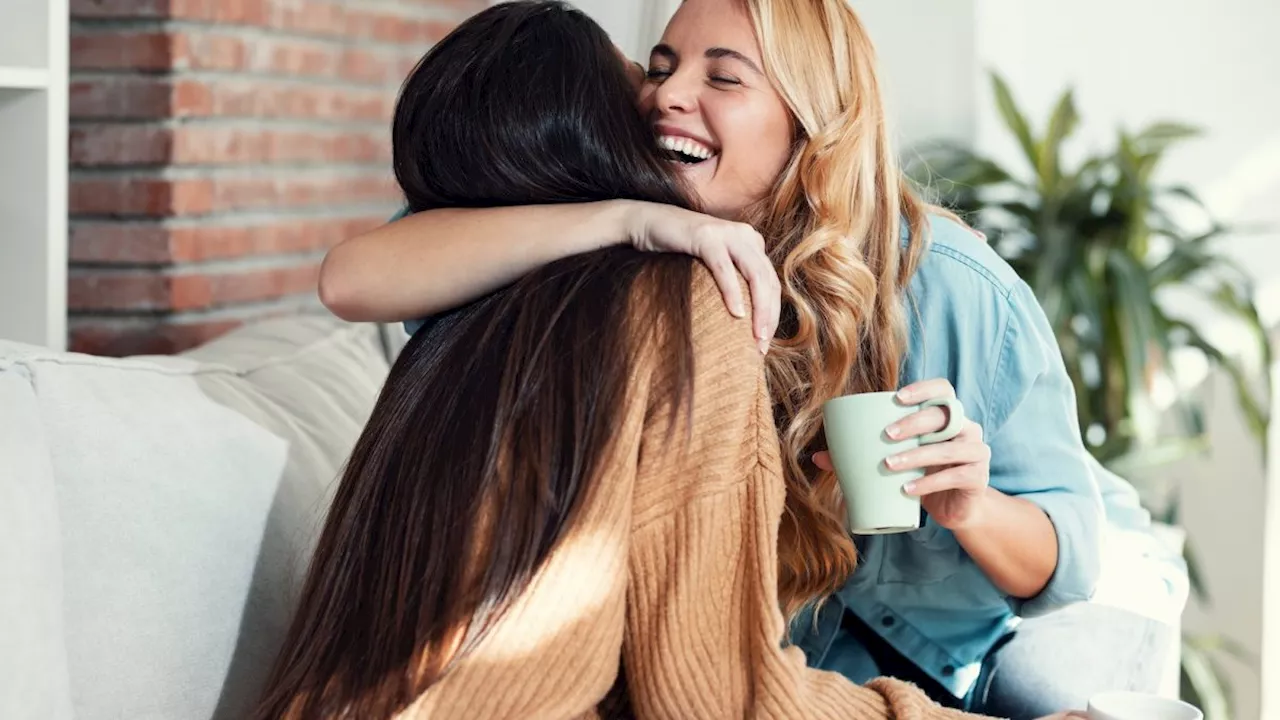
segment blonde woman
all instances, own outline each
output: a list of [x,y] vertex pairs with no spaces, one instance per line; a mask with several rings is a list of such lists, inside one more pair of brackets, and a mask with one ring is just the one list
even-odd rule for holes
[[[327,256],[321,280],[322,300],[347,319],[390,321],[431,316],[502,287],[548,262],[627,239],[638,249],[694,254],[711,269],[733,314],[746,314],[734,267],[750,282],[754,331],[765,359],[790,488],[779,534],[779,595],[809,662],[861,682],[884,673],[914,682],[941,703],[996,715],[1031,718],[1064,707],[1081,707],[1095,690],[1142,686],[1146,679],[1117,671],[1100,679],[1055,662],[1092,664],[1152,651],[1153,634],[1136,619],[1119,618],[1100,643],[1086,626],[1036,638],[1040,648],[1028,663],[1002,664],[1038,616],[1088,598],[1097,579],[1103,508],[1098,482],[1124,483],[1097,475],[1078,437],[1074,396],[1051,331],[1029,288],[977,237],[955,220],[926,206],[902,179],[889,138],[870,41],[845,0],[685,0],[653,52],[639,91],[640,109],[705,213],[631,201],[422,212],[343,243]],[[889,459],[895,469],[926,468],[927,476],[904,490],[920,497],[928,518],[918,532],[851,540],[842,523],[839,494],[823,452],[820,407],[837,394],[897,389],[909,403],[955,393],[967,408],[968,426],[956,439]],[[947,418],[930,409],[885,430],[901,439],[938,430]],[[787,599],[830,596],[817,617]]]

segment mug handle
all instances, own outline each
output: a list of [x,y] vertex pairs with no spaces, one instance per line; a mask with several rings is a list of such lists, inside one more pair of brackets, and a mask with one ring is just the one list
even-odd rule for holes
[[935,398],[920,404],[920,409],[931,407],[946,407],[948,414],[948,423],[944,428],[936,432],[920,436],[919,441],[921,445],[933,444],[950,440],[958,435],[966,423],[963,405],[958,398],[951,397],[949,398]]

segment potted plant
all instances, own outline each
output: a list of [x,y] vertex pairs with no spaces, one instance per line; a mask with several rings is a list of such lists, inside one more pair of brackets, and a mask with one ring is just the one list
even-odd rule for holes
[[[1270,393],[1265,374],[1250,373],[1238,350],[1218,344],[1206,322],[1180,312],[1171,297],[1194,296],[1222,317],[1238,324],[1261,367],[1270,367],[1271,349],[1254,303],[1249,274],[1215,245],[1229,229],[1214,220],[1189,188],[1159,183],[1155,172],[1169,148],[1198,134],[1194,127],[1159,121],[1134,134],[1120,129],[1112,148],[1067,164],[1062,148],[1080,123],[1071,90],[1062,93],[1043,131],[1036,133],[1017,105],[1005,82],[995,73],[991,79],[1000,115],[1021,151],[1017,170],[954,143],[925,147],[909,166],[916,180],[939,191],[941,201],[986,233],[997,250],[1033,289],[1048,316],[1076,389],[1081,432],[1089,451],[1105,465],[1121,471],[1169,461],[1206,447],[1202,408],[1194,394],[1176,394],[1173,430],[1154,398],[1157,387],[1174,375],[1170,358],[1176,352],[1197,352],[1231,378],[1242,415],[1261,442],[1266,436]],[[1183,654],[1183,691],[1208,711],[1225,714],[1225,695],[1204,651],[1233,649],[1219,638],[1187,638]],[[1193,591],[1203,596],[1204,590],[1189,554]]]

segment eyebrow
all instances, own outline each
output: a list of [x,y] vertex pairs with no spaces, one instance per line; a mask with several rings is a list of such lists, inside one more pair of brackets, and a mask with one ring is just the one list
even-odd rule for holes
[[[734,59],[744,64],[751,70],[760,75],[764,74],[755,62],[740,52],[728,48],[718,47],[712,47],[705,51],[704,56],[709,59]],[[673,60],[678,59],[678,55],[673,48],[665,44],[657,44],[650,53]]]

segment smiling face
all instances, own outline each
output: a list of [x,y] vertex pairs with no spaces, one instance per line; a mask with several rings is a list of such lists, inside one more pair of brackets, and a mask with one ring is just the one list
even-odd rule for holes
[[640,91],[640,108],[652,125],[658,145],[672,153],[672,161],[700,199],[706,213],[735,220],[752,204],[766,196],[792,154],[794,127],[790,112],[763,72],[762,56],[751,21],[740,0],[685,0],[667,27],[660,44],[652,50],[647,77]]

